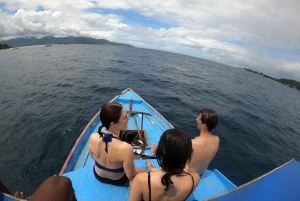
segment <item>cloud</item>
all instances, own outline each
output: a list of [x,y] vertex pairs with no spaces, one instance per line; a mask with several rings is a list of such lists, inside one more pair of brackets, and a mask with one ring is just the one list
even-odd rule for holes
[[[67,36],[91,36],[99,38],[109,38],[112,31],[114,31],[118,28],[122,28],[127,27],[125,24],[121,23],[119,17],[115,15],[104,15],[92,13],[82,12],[76,12],[56,10],[57,11],[52,10],[36,11],[32,10],[30,11],[26,11],[23,9],[18,9],[14,15],[7,15],[3,13],[0,13],[1,18],[0,25],[3,31],[0,34],[1,38],[12,36],[16,37],[23,36],[42,36],[46,35]],[[99,31],[99,26],[101,28]]]
[[29,0],[31,1],[25,0],[0,0],[0,3],[5,3],[5,9],[10,11],[17,10],[21,8],[25,10],[35,10],[39,8],[37,7],[42,7],[48,10],[63,10],[68,11],[66,10],[73,11],[83,10],[85,9],[92,8],[96,5],[92,2],[94,1],[84,0],[65,0],[61,1],[57,0],[50,1],[52,0],[46,0],[42,1],[38,0]]
[[143,0],[139,1],[129,0],[78,0],[74,1],[68,0],[61,1],[55,0],[46,0],[42,1],[36,0],[29,1],[25,0],[0,0],[0,39],[11,37],[52,35],[57,36],[88,36],[96,38],[104,38],[116,42],[128,43],[138,47],[157,49],[195,56],[235,66],[241,66],[257,70],[272,76],[279,77],[283,74],[288,75],[292,78],[300,80],[299,64],[300,60],[300,24],[298,20],[300,16],[300,1],[294,0],[283,1],[275,0],[247,0],[240,2],[229,0],[218,1],[214,0],[171,0],[161,1],[155,0],[149,1]]

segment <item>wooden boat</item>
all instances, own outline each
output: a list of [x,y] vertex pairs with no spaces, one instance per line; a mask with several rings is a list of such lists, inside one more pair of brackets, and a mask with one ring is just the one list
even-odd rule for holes
[[[76,196],[79,201],[106,200],[127,200],[129,196],[130,190],[129,186],[127,185],[121,187],[105,184],[98,181],[94,176],[93,171],[94,161],[89,154],[88,144],[89,138],[92,133],[97,132],[100,125],[99,112],[98,112],[85,128],[79,137],[70,153],[60,173],[60,175],[66,176],[70,178],[76,193]],[[173,127],[164,117],[133,91],[130,89],[126,89],[122,93],[111,100],[111,102],[116,102],[122,104],[129,113],[128,129],[120,133],[120,138],[124,141],[131,143],[135,152],[135,158],[134,162],[136,167],[147,169],[145,160],[140,160],[141,157],[149,159],[157,168],[158,166],[156,159],[151,159],[151,152],[150,147],[153,143],[157,145],[161,135],[164,131]],[[231,182],[217,170],[207,170],[202,177],[200,183],[196,189],[187,200],[200,200],[222,193],[237,187]],[[144,145],[139,144],[139,135],[142,135],[142,140]]]
[[[284,200],[295,201],[300,201],[300,163],[295,160],[291,161],[260,177],[252,181],[241,186],[237,187],[222,174],[217,170],[206,170],[202,176],[199,184],[195,190],[187,200],[201,200],[224,201],[241,201],[265,200],[280,201]],[[99,182],[94,176],[93,171],[94,160],[90,157],[88,147],[89,138],[92,133],[97,132],[100,125],[99,111],[87,125],[77,140],[59,174],[70,178],[78,201],[117,200],[128,200],[130,189],[128,185],[120,186],[115,186]],[[121,133],[120,138],[133,145],[135,153],[135,166],[139,168],[146,168],[145,160],[140,160],[141,157],[151,161],[158,168],[157,160],[151,158],[150,144],[157,144],[161,136],[164,131],[173,127],[167,120],[131,89],[125,89],[122,93],[111,100],[111,102],[121,103],[129,113],[128,129]],[[9,195],[0,192],[0,200],[7,201],[13,201],[18,200]],[[142,140],[145,145],[138,144],[139,135],[142,135]]]
[[219,195],[212,197],[207,200],[216,201],[241,201],[239,200],[248,201],[254,201],[258,200],[269,201],[300,201],[300,163],[292,158],[292,160],[277,168],[262,176],[247,183],[229,191]]

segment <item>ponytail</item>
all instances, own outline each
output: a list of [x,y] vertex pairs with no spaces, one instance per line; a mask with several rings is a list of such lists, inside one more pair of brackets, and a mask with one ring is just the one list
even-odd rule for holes
[[169,186],[173,184],[172,179],[171,181],[171,176],[174,175],[180,176],[181,175],[184,173],[184,170],[180,168],[181,169],[174,169],[170,172],[171,171],[167,171],[162,168],[162,170],[166,172],[161,179],[162,184],[167,187],[163,190],[167,190],[169,187]]
[[101,125],[98,130],[98,135],[99,133],[100,137],[103,137],[103,132],[101,131],[104,126],[102,125]]
[[171,173],[167,172],[161,179],[162,184],[167,187],[163,190],[167,190],[170,184],[174,184],[173,183],[170,177],[171,177]]

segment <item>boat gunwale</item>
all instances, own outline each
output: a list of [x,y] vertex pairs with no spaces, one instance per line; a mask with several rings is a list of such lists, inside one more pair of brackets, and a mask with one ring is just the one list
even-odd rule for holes
[[204,199],[206,201],[210,201],[210,200],[212,201],[217,198],[224,196],[238,190],[247,186],[263,178],[280,169],[290,163],[297,160],[293,159],[291,159],[291,160],[285,163],[280,166],[279,166],[268,172],[250,181],[237,187],[233,189],[217,195]]
[[4,196],[4,200],[5,198],[5,197],[10,199],[12,201],[12,200],[21,201],[27,201],[29,200],[25,199],[18,198],[10,194],[0,191],[0,194]]

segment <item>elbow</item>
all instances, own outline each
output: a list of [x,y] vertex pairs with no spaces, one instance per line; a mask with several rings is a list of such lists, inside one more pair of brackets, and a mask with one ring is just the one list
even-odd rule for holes
[[135,176],[136,176],[138,172],[136,171],[134,172],[133,172],[129,174],[126,173],[127,178],[131,181],[132,180],[133,180]]
[[126,175],[129,180],[132,181],[134,178],[136,174],[135,175],[133,174],[131,175]]

